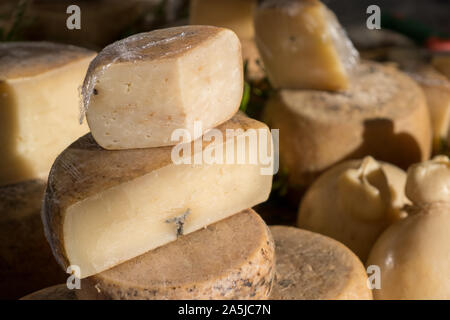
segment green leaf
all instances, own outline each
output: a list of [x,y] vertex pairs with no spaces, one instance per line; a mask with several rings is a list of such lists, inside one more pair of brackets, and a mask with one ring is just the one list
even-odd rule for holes
[[247,82],[244,82],[244,86],[243,95],[239,109],[244,112],[248,111],[247,110],[248,104],[250,100],[251,87],[250,86]]

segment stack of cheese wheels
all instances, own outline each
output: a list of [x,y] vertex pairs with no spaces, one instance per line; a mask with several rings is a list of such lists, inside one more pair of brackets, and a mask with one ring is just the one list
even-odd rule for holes
[[407,201],[404,192],[406,180],[406,172],[390,164],[377,161],[371,157],[366,157],[361,160],[349,160],[335,166],[323,173],[310,187],[303,198],[300,207],[298,217],[298,227],[323,234],[341,242],[352,250],[364,263],[374,243],[382,232],[392,223],[404,217],[406,213],[402,210]]
[[324,170],[343,160],[371,155],[378,159],[393,163],[403,168],[429,157],[431,145],[430,121],[424,95],[419,86],[407,76],[395,69],[373,63],[358,63],[358,54],[332,12],[317,0],[286,0],[282,1],[266,0],[261,3],[255,12],[255,31],[257,43],[270,81],[277,91],[269,100],[265,112],[265,120],[271,127],[280,129],[280,163],[288,173],[290,186],[303,191]]
[[381,288],[374,291],[374,298],[382,299],[450,299],[450,279],[447,274],[450,269],[450,244],[448,237],[450,226],[450,162],[447,156],[438,156],[431,160],[417,164],[408,169],[406,188],[406,195],[412,202],[408,217],[390,226],[380,237],[375,244],[370,254],[367,265],[374,265],[380,267],[381,277]]
[[254,38],[253,12],[257,5],[257,0],[190,0],[190,11],[189,22],[193,25],[211,25],[221,27],[228,28],[234,31],[240,39],[242,46],[242,53],[243,59],[247,64],[247,71],[246,75],[248,80],[261,80],[264,76],[262,63]]
[[70,145],[56,160],[51,170],[45,195],[42,216],[46,234],[58,263],[66,270],[70,265],[82,282],[79,298],[95,299],[263,299],[268,297],[274,273],[274,245],[269,231],[262,219],[250,208],[268,198],[272,182],[272,170],[265,161],[253,158],[266,151],[269,161],[273,153],[271,135],[267,126],[238,112],[243,90],[243,71],[239,38],[231,30],[208,26],[183,26],[138,34],[109,45],[90,64],[82,90],[84,107],[91,132]]
[[89,131],[87,125],[80,125],[77,120],[79,116],[79,88],[82,83],[90,61],[94,58],[95,52],[73,46],[42,42],[0,42],[0,142],[2,149],[0,164],[0,298],[8,299],[17,298],[34,290],[61,282],[64,278],[64,274],[51,257],[51,251],[45,239],[40,217],[41,203],[47,178],[52,164],[59,153],[75,139]]
[[368,285],[368,278],[363,264],[353,252],[339,242],[324,236],[311,232],[292,227],[282,226],[270,226],[275,243],[276,253],[276,274],[270,298],[278,300],[372,300],[372,292]]

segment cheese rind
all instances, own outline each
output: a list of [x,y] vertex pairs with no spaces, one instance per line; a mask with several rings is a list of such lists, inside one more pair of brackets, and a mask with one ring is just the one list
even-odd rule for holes
[[[84,106],[89,127],[95,140],[104,148],[113,150],[174,145],[178,142],[170,140],[175,129],[186,128],[194,141],[209,129],[219,125],[228,120],[238,111],[243,91],[243,69],[240,42],[236,35],[228,29],[206,26],[185,26],[152,31],[135,35],[112,44],[103,49],[90,65],[82,89]],[[194,130],[195,121],[201,122],[202,130]]]
[[301,203],[298,214],[297,225],[301,228],[316,232],[340,241],[355,253],[362,261],[366,261],[371,248],[381,233],[392,223],[402,218],[405,214],[402,210],[403,206],[408,202],[404,193],[406,178],[406,172],[390,164],[376,161],[367,156],[364,160],[353,160],[344,162],[333,167],[320,176],[307,191]]
[[270,229],[275,242],[276,258],[276,273],[270,299],[279,300],[372,300],[372,293],[367,284],[367,275],[364,267],[360,260],[344,245],[330,238],[311,232],[293,227],[279,226],[271,226]]
[[37,179],[16,184],[0,187],[0,299],[16,299],[28,293],[44,287],[56,284],[65,280],[66,276],[54,260],[51,250],[45,238],[40,215],[42,200],[46,183]]
[[75,295],[75,290],[68,289],[66,284],[60,284],[37,291],[23,297],[19,300],[77,300],[76,293]]
[[268,228],[258,214],[251,209],[247,209],[219,222],[180,238],[176,241],[151,251],[106,271],[82,280],[82,289],[76,292],[80,299],[261,299],[267,299],[270,291],[275,270],[274,244]]
[[292,188],[304,188],[312,183],[319,174],[336,163],[351,158],[360,158],[369,155],[379,160],[388,162],[405,169],[413,163],[429,158],[431,151],[431,128],[428,110],[423,92],[415,82],[403,73],[386,66],[366,62],[356,68],[349,90],[341,93],[334,93],[309,90],[281,90],[268,101],[265,111],[264,119],[271,127],[280,129],[280,164],[287,169],[289,176],[289,183]]
[[333,13],[324,6],[320,1],[310,0],[306,1],[290,0],[279,1],[270,0],[261,2],[254,15],[255,27],[255,39],[265,66],[269,80],[275,88],[296,89],[341,90],[347,89],[349,84],[348,77],[351,71],[358,60],[358,54]]
[[[181,217],[189,211],[184,224],[184,233],[187,234],[266,200],[271,189],[272,175],[263,175],[261,169],[268,167],[261,161],[252,162],[249,155],[261,152],[261,145],[269,141],[256,140],[243,146],[246,155],[241,163],[204,163],[178,164],[172,162],[172,147],[109,151],[100,147],[90,135],[86,135],[73,144],[60,155],[52,168],[44,200],[43,219],[47,237],[58,261],[64,268],[72,264],[79,265],[82,278],[98,273],[169,242],[177,240],[177,226],[170,219]],[[239,113],[217,129],[223,134],[223,139],[208,143],[199,140],[184,146],[192,146],[194,162],[197,155],[205,155],[204,150],[211,146],[222,149],[224,158],[229,150],[236,155],[237,148],[242,145],[239,141],[255,129],[270,134],[266,125]],[[228,130],[235,130],[236,136],[229,138],[224,133]],[[200,142],[200,150],[196,150],[195,144]],[[264,139],[260,134],[256,139]]]
[[73,140],[88,132],[88,126],[78,124],[80,99],[78,89],[82,82],[89,63],[96,54],[92,51],[72,46],[41,42],[9,42],[0,44],[0,112],[0,143],[3,149],[0,159],[0,185],[6,185],[32,179],[46,179],[52,164],[58,154]]
[[190,0],[190,10],[189,23],[192,25],[211,25],[230,29],[234,31],[241,40],[246,39],[252,39],[254,35],[253,20],[253,11],[256,6],[256,0],[251,0]]

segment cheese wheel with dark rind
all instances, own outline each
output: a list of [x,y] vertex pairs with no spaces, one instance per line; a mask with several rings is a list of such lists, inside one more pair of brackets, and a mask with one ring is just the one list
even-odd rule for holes
[[23,297],[19,300],[78,300],[75,293],[75,289],[73,290],[68,289],[66,284],[60,284],[37,291]]

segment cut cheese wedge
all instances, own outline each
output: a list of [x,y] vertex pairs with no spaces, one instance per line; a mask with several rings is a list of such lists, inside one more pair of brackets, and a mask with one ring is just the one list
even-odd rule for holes
[[[83,87],[83,97],[88,123],[94,138],[98,144],[107,149],[122,149],[156,147],[177,144],[172,139],[172,133],[177,129],[186,128],[194,140],[208,130],[228,120],[238,111],[243,91],[243,69],[240,43],[238,38],[231,30],[208,26],[183,26],[138,34],[114,43],[103,49],[90,65]],[[201,130],[195,130],[195,122],[201,123]]]
[[358,158],[370,155],[379,160],[389,162],[405,169],[411,164],[429,158],[431,150],[431,130],[429,114],[424,94],[419,86],[405,74],[393,68],[373,63],[364,63],[357,67],[349,89],[345,92],[335,93],[306,90],[281,90],[268,101],[265,113],[265,120],[271,127],[280,129],[280,164],[288,170],[290,187],[301,188],[310,185],[319,174],[331,166],[345,159]]
[[76,293],[75,295],[75,290],[71,290],[67,288],[66,284],[60,284],[37,291],[23,297],[19,300],[77,300]]
[[277,88],[296,89],[343,90],[348,88],[349,84],[348,77],[358,60],[358,53],[340,25],[335,15],[318,0],[266,0],[261,3],[255,13],[255,39],[264,62],[269,79],[273,86]]
[[[48,238],[58,262],[65,268],[69,265],[79,265],[82,278],[98,273],[176,239],[178,235],[192,232],[266,200],[271,189],[272,177],[264,172],[268,167],[264,159],[258,156],[269,142],[263,136],[269,132],[267,126],[238,113],[235,117],[219,127],[216,133],[222,133],[223,137],[216,136],[212,143],[203,143],[199,140],[181,145],[195,150],[183,158],[187,162],[182,163],[172,156],[177,153],[176,148],[168,147],[113,151],[102,149],[89,134],[81,138],[62,153],[55,162],[50,175],[44,202],[43,219]],[[215,158],[218,162],[209,162],[207,155],[211,152],[221,153],[220,157]],[[234,134],[227,136],[226,131]]]
[[279,300],[372,300],[372,293],[367,284],[367,275],[364,267],[360,260],[344,245],[330,238],[311,232],[292,227],[280,226],[271,226],[270,229],[275,242],[276,258],[276,273],[270,299]]
[[253,11],[256,6],[256,0],[190,0],[190,13],[189,22],[193,25],[211,25],[230,29],[234,31],[241,40],[246,39],[252,39],[254,35],[253,20]]
[[353,251],[362,261],[366,261],[368,255],[374,243],[379,236],[389,225],[405,216],[402,209],[408,202],[405,195],[406,173],[402,170],[390,164],[377,161],[370,157],[366,157],[362,160],[353,160],[344,162],[333,167],[320,176],[308,190],[302,200],[299,211],[297,223],[299,227],[328,236],[341,242]]
[[104,272],[82,280],[81,290],[77,290],[77,296],[81,299],[238,299],[267,299],[271,289],[275,269],[274,244],[268,228],[258,214],[252,210],[248,209],[198,231],[182,237],[176,241],[151,251]]
[[45,189],[45,181],[33,180],[0,187],[0,299],[17,299],[26,294],[47,286],[63,282],[67,276],[60,268],[54,259],[50,248],[45,238],[40,214],[43,194]]
[[51,166],[57,155],[75,139],[88,132],[88,127],[78,123],[80,100],[78,88],[82,83],[89,63],[96,54],[92,51],[72,46],[42,42],[9,42],[0,44],[0,144],[2,148],[2,155],[0,159],[0,185],[10,184],[30,179],[41,178],[46,179]]

